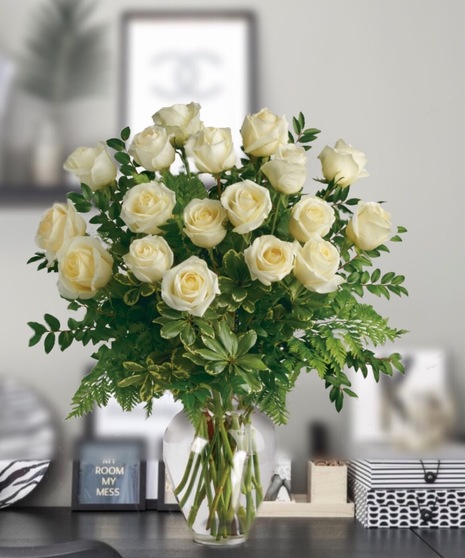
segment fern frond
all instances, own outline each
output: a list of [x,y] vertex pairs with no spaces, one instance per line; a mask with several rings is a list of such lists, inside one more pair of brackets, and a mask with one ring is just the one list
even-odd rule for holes
[[275,390],[269,387],[265,387],[259,397],[257,403],[259,410],[265,414],[277,425],[282,425],[287,423],[289,413],[286,407],[286,392],[283,390]]
[[112,393],[112,389],[109,381],[105,374],[102,374],[101,367],[97,364],[82,380],[80,385],[72,398],[72,410],[66,418],[80,417],[90,413],[94,408],[95,404],[102,407],[107,405]]

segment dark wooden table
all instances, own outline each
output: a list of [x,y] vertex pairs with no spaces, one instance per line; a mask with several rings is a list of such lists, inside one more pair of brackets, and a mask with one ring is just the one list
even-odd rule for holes
[[124,558],[189,558],[226,556],[230,558],[352,558],[435,558],[439,556],[446,558],[463,558],[465,554],[465,530],[389,529],[366,529],[353,519],[260,518],[256,521],[249,539],[245,544],[239,547],[223,549],[204,547],[193,542],[180,513],[160,512],[73,512],[67,508],[8,508],[0,511],[0,546],[27,546],[42,545],[79,539],[97,539],[108,543],[116,548]]

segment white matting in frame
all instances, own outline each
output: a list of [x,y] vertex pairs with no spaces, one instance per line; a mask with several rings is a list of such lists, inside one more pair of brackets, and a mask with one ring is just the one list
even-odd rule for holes
[[192,12],[175,11],[171,12],[129,12],[124,14],[122,22],[123,28],[122,108],[123,125],[129,125],[134,134],[152,124],[151,115],[161,108],[178,103],[198,102],[202,107],[201,118],[206,126],[231,128],[235,145],[239,147],[241,143],[239,131],[245,114],[255,110],[254,63],[254,15],[250,12]]
[[158,496],[158,474],[159,462],[162,458],[162,446],[164,433],[172,418],[183,409],[182,404],[176,401],[167,393],[160,398],[154,401],[152,415],[147,418],[142,403],[129,412],[122,411],[115,399],[111,399],[106,407],[96,407],[91,416],[91,423],[92,435],[96,437],[120,437],[127,438],[132,437],[145,439],[147,445],[146,468],[146,500],[156,500]]
[[[358,399],[351,401],[351,436],[353,444],[360,445],[394,443],[398,446],[405,446],[410,429],[419,428],[430,436],[434,435],[433,428],[438,431],[438,438],[441,427],[445,432],[452,430],[455,412],[446,354],[442,348],[406,347],[390,351],[402,354],[402,362],[405,368],[405,374],[395,372],[392,377],[381,374],[379,383],[376,382],[370,370],[366,380],[359,371],[353,375],[352,389],[358,394]],[[425,435],[419,432],[415,435],[419,444]],[[377,356],[386,356],[390,353],[379,352]],[[413,442],[415,437],[410,433]]]

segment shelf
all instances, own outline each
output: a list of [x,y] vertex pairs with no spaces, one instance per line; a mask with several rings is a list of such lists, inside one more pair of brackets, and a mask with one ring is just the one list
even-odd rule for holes
[[307,494],[298,494],[293,496],[294,501],[290,502],[272,502],[266,501],[262,502],[261,506],[258,513],[258,517],[319,517],[323,518],[340,517],[354,517],[354,502],[340,503],[317,503],[307,502]]
[[69,186],[41,186],[19,185],[13,186],[0,184],[0,207],[11,206],[22,206],[20,207],[42,205],[45,207],[55,202],[65,202],[67,193],[73,189]]

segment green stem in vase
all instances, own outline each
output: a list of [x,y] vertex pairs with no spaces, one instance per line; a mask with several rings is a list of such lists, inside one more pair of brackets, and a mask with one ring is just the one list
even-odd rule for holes
[[[196,480],[198,480],[197,490],[192,508],[189,513],[188,523],[191,527],[195,520],[201,504],[205,497],[211,501],[210,479],[208,473],[208,467],[210,456],[216,440],[219,433],[215,432],[207,448],[204,448],[197,454],[199,458],[192,472],[192,466],[190,470],[191,479],[186,492],[179,503],[181,509],[185,505],[191,493],[194,489]],[[208,418],[204,415],[198,427],[198,435],[203,440],[208,440],[208,427],[207,422]],[[202,469],[199,476],[197,477],[199,467],[202,462]]]
[[192,468],[194,463],[194,460],[198,457],[198,453],[192,451],[189,456],[185,471],[182,479],[178,486],[174,489],[174,493],[177,497],[181,493],[188,481],[190,477]]
[[[199,478],[199,485],[197,489],[197,493],[193,505],[189,514],[189,518],[188,525],[192,526],[196,518],[199,508],[205,497],[207,498],[209,509],[213,501],[213,497],[211,491],[211,484],[216,484],[216,471],[212,470],[212,463],[214,467],[214,463],[212,457],[212,451],[216,443],[218,436],[218,431],[215,431],[211,440],[207,451],[202,455],[203,463],[201,472]],[[208,428],[205,421],[205,430],[209,429]],[[191,493],[188,491],[187,496]],[[212,471],[214,471],[214,475],[212,475]],[[210,528],[208,524],[206,528]]]
[[[194,523],[198,513],[201,504],[206,495],[206,484],[204,484],[198,489],[194,503],[191,508],[187,519],[188,527],[192,527]],[[181,507],[181,502],[180,505]]]
[[231,448],[228,434],[225,428],[224,423],[222,420],[219,425],[219,430],[223,441],[223,445],[227,459],[232,467],[234,459],[232,448],[231,450]]
[[251,457],[249,454],[246,461],[245,485],[246,507],[246,522],[245,529],[248,531],[254,517],[254,505],[252,491],[253,484],[252,479],[252,462]]
[[255,438],[255,433],[252,428],[249,429],[251,430],[250,434],[252,449],[251,447],[252,452],[253,466],[254,475],[252,477],[252,481],[256,491],[256,508],[258,509],[263,500],[263,492],[261,484],[261,479],[257,448]]
[[221,498],[226,481],[230,472],[228,467],[225,467],[222,474],[219,485],[217,486],[215,496],[210,509],[209,522],[213,521],[219,503]]
[[182,508],[184,507],[195,485],[202,458],[199,453],[199,458],[195,462],[192,472],[189,484],[187,488],[186,492],[182,498],[179,502],[179,506]]

